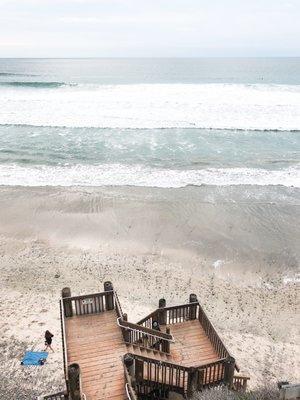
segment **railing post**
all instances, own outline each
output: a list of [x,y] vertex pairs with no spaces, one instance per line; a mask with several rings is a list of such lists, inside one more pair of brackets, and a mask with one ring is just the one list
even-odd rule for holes
[[113,286],[111,282],[110,281],[106,281],[104,284],[104,291],[106,292],[110,292],[110,293],[105,294],[106,305],[106,309],[107,311],[115,309],[114,308],[114,296],[113,292],[111,292],[113,289]]
[[197,372],[198,377],[197,378],[197,390],[199,391],[203,389],[204,383],[204,369],[198,369]]
[[[163,343],[164,345],[162,350],[167,353],[170,353],[170,341],[166,340],[164,340]],[[170,329],[168,326],[166,329],[166,333],[169,334],[170,334]]]
[[64,309],[64,316],[67,317],[71,317],[73,316],[72,301],[68,299],[66,299],[64,298],[71,297],[71,291],[69,287],[64,287],[66,288],[63,288],[61,293]]
[[125,366],[126,367],[131,378],[132,383],[135,384],[136,379],[135,378],[134,358],[129,354],[125,354],[124,358],[124,362]]
[[[121,328],[123,333],[123,338],[125,342],[130,343],[130,330],[125,328]],[[123,316],[123,321],[127,322],[128,321],[128,317],[126,313],[124,313]]]
[[166,306],[166,300],[164,298],[160,298],[162,299],[159,299],[159,306],[158,319],[158,323],[161,325],[166,325],[167,323],[167,314],[165,310],[164,309]]
[[243,380],[242,387],[242,391],[243,393],[246,392],[247,388],[247,379],[244,378]]
[[139,382],[143,381],[144,376],[143,371],[144,373],[144,362],[141,360],[135,359],[135,363],[134,361],[135,367],[135,378],[137,382]]
[[[192,320],[196,319],[197,315],[197,305],[195,304],[191,305],[190,304],[189,311],[189,319]],[[196,294],[190,294],[189,299],[189,303],[193,303],[198,301],[197,296]]]
[[229,356],[228,356],[225,362],[225,368],[224,379],[225,383],[229,388],[230,390],[233,386],[233,381],[235,366],[235,360],[233,357]]
[[70,400],[81,400],[81,388],[80,369],[79,364],[74,363],[68,366],[68,378],[69,392]]
[[197,372],[196,368],[190,367],[188,374],[187,391],[187,396],[189,399],[192,395],[193,397],[194,392],[197,391]]

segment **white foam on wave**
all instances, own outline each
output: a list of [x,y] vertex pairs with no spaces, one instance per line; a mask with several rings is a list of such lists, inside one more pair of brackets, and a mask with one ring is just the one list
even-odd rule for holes
[[216,185],[220,186],[235,185],[278,185],[300,187],[300,164],[296,167],[270,171],[261,169],[241,168],[215,168],[196,170],[175,170],[152,168],[139,165],[104,164],[100,165],[50,166],[36,166],[32,167],[15,165],[0,165],[0,185],[40,186],[116,186],[125,185],[168,188],[171,187],[177,188],[189,185]]
[[73,87],[50,88],[44,89],[4,87],[0,87],[0,124],[19,124],[39,126],[139,128],[197,127],[202,128],[227,129],[294,130],[300,129],[300,85],[277,85],[213,84],[137,84],[135,85],[80,85]]

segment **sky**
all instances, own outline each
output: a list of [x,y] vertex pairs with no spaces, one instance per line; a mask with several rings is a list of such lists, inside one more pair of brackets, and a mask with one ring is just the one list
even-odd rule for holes
[[184,57],[285,56],[300,56],[300,0],[82,0],[0,0],[0,57]]

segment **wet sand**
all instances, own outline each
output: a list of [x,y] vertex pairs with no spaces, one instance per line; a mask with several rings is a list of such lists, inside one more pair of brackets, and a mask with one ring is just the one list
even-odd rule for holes
[[[186,301],[190,292],[196,293],[228,347],[236,358],[242,372],[250,374],[252,388],[270,381],[283,380],[295,381],[300,379],[299,319],[297,319],[297,291],[299,283],[299,190],[293,188],[269,187],[237,187],[210,187],[174,189],[134,188],[130,187],[108,188],[50,188],[0,187],[0,256],[1,314],[0,393],[2,399],[32,399],[36,395],[53,392],[63,387],[62,359],[58,302],[61,288],[70,286],[74,294],[101,291],[104,280],[111,280],[117,290],[125,312],[134,321],[156,308],[159,297],[165,297],[169,305]],[[46,366],[27,368],[20,366],[20,359],[27,349],[42,350],[44,345],[43,334],[47,328],[54,333],[55,354],[50,354]]]

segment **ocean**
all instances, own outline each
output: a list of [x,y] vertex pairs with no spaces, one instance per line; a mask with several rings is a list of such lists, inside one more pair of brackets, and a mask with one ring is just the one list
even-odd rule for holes
[[0,59],[0,184],[30,186],[115,186],[128,185],[170,188],[175,187],[210,185],[224,186],[245,185],[300,187],[300,58],[230,58],[193,59]]

